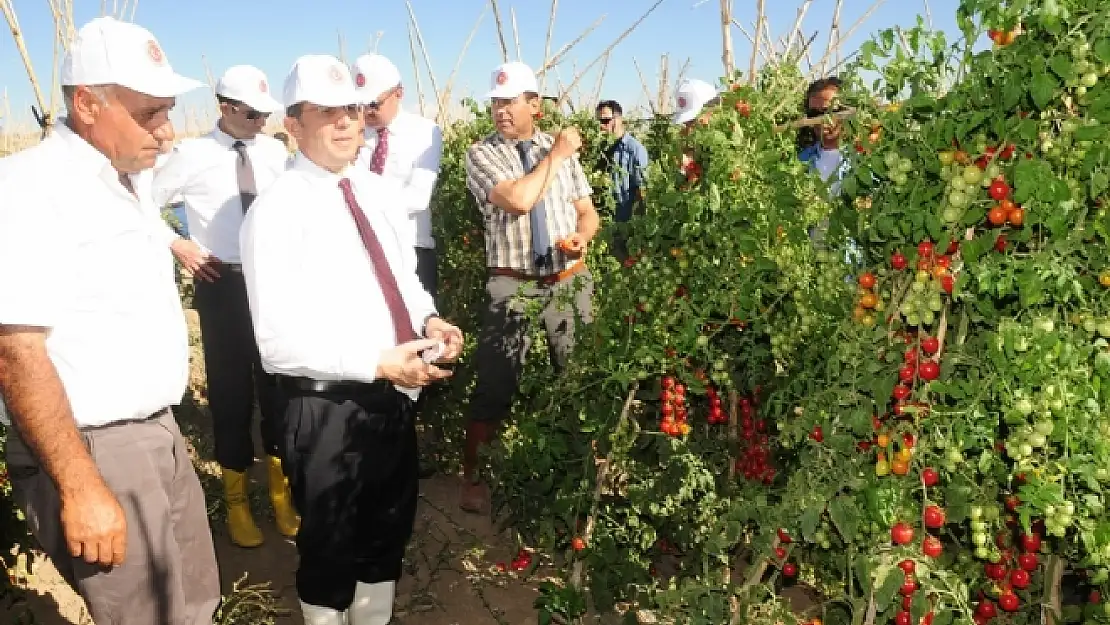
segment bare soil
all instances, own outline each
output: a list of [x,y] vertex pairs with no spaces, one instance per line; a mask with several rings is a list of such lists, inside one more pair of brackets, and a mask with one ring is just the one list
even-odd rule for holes
[[[497,564],[513,560],[518,548],[509,532],[497,533],[489,517],[463,514],[457,506],[458,478],[453,475],[439,475],[421,482],[421,499],[413,536],[406,559],[405,575],[399,583],[395,608],[396,622],[402,625],[532,625],[538,621],[533,606],[539,583],[549,577],[551,563],[542,560],[531,574],[498,572]],[[256,518],[266,535],[265,545],[248,551],[231,545],[223,526],[218,477],[211,455],[210,427],[204,397],[204,373],[195,315],[188,310],[193,347],[190,392],[176,414],[183,430],[193,445],[197,469],[209,499],[209,510],[224,592],[231,593],[239,579],[248,585],[268,584],[269,592],[262,592],[262,599],[271,593],[281,611],[271,622],[282,625],[302,625],[293,578],[298,557],[293,543],[276,532],[268,513],[262,463],[255,465],[252,497]],[[22,582],[26,594],[13,605],[0,605],[0,624],[94,625],[81,598],[70,589],[49,561],[40,556],[33,558],[32,574]]]

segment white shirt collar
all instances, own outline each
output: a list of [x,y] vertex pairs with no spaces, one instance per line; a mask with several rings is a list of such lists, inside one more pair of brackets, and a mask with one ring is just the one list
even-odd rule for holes
[[63,119],[61,123],[55,125],[53,132],[58,141],[65,145],[73,162],[81,168],[86,168],[89,172],[99,174],[106,168],[112,169],[110,161],[107,157],[84,139],[75,133],[68,125],[68,119]]
[[298,151],[295,156],[291,169],[301,172],[311,177],[320,179],[333,181],[337,184],[339,180],[350,175],[353,168],[349,165],[341,172],[337,174],[321,167],[312,161],[306,156],[302,152]]
[[238,139],[228,134],[219,128],[218,123],[210,135],[221,145],[230,149],[233,147],[234,143],[241,141],[248,147],[253,146],[256,142],[257,137],[250,139]]

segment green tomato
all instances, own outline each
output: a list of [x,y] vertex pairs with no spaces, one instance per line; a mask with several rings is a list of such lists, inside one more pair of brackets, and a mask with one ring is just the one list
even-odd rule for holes
[[998,507],[994,505],[990,505],[985,508],[984,512],[984,516],[988,522],[993,522],[998,520],[1000,513]]
[[958,190],[953,190],[948,196],[948,201],[951,206],[961,209],[966,207],[969,199],[965,192]]
[[1071,119],[1065,119],[1061,124],[1061,132],[1066,134],[1070,134],[1075,132],[1078,128],[1078,123]]
[[942,216],[943,220],[948,224],[953,224],[957,223],[962,219],[963,215],[961,210],[952,206],[946,206],[943,211]]
[[950,191],[965,191],[969,188],[968,184],[964,181],[962,177],[957,176],[952,178],[949,184],[950,188]]
[[1108,319],[1100,322],[1097,327],[1099,335],[1104,338],[1110,338],[1110,319]]
[[921,321],[920,317],[916,314],[907,314],[906,317],[906,323],[911,326],[916,326],[920,325]]
[[884,157],[884,163],[888,169],[895,169],[900,162],[900,157],[898,153],[894,152],[887,152]]
[[1069,517],[1073,516],[1075,512],[1075,508],[1074,504],[1070,501],[1066,501],[1063,505],[1061,511],[1063,515]]
[[949,167],[943,167],[940,172],[940,176],[942,180],[947,181],[954,180],[954,174],[953,170]]
[[1047,442],[1046,436],[1035,432],[1027,438],[1029,444],[1034,448],[1040,448],[1044,446]]
[[699,335],[696,340],[697,347],[704,348],[709,345],[709,337],[704,335]]
[[1045,334],[1050,333],[1054,330],[1054,323],[1052,319],[1047,317],[1041,317],[1034,321],[1033,327]]
[[909,315],[917,312],[917,305],[915,301],[911,299],[907,299],[907,301],[903,304],[902,309],[903,313]]
[[929,326],[933,324],[935,320],[935,314],[931,310],[927,310],[920,313],[921,323],[924,325]]
[[985,547],[988,541],[988,538],[986,534],[981,532],[974,532],[973,535],[973,543],[978,547]]
[[1089,72],[1084,74],[1081,80],[1081,85],[1088,88],[1093,87],[1098,83],[1099,77],[1097,73],[1093,72]]
[[970,525],[973,531],[978,533],[982,533],[987,531],[988,526],[986,522],[982,520],[973,520]]
[[1027,416],[1033,412],[1033,405],[1031,401],[1027,398],[1022,398],[1015,403],[1015,408],[1018,412],[1024,416]]
[[901,186],[905,185],[908,181],[908,177],[906,173],[900,171],[896,171],[890,175],[891,181],[897,186]]
[[990,556],[990,551],[984,546],[980,546],[975,549],[974,553],[976,558],[980,560],[989,560]]
[[1054,429],[1054,425],[1052,421],[1045,420],[1043,421],[1039,421],[1035,424],[1034,429],[1035,432],[1043,436],[1047,436],[1051,435]]
[[1085,331],[1092,334],[1098,332],[1098,322],[1092,318],[1088,318],[1083,321],[1083,327]]
[[970,508],[969,514],[970,518],[974,521],[981,519],[983,517],[984,511],[983,507],[979,505],[975,505]]
[[927,283],[931,279],[931,275],[929,271],[925,270],[918,270],[915,275],[915,280],[918,282]]
[[981,184],[987,187],[989,187],[992,181],[1000,175],[1002,174],[1002,170],[997,164],[992,162],[986,169]]
[[902,172],[907,173],[911,172],[914,168],[913,162],[906,158],[902,158],[898,165],[898,169]]
[[940,312],[943,308],[943,303],[942,299],[938,293],[934,293],[929,297],[928,304],[928,308],[934,312]]
[[1033,447],[1028,443],[1024,443],[1020,445],[1020,452],[1022,457],[1026,457],[1032,455],[1033,451]]
[[976,165],[968,165],[963,170],[961,174],[964,181],[969,185],[975,185],[980,183],[983,178],[983,171]]

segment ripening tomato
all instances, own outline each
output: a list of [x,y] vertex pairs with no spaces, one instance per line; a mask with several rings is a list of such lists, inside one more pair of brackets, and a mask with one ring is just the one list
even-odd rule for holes
[[913,560],[906,559],[901,561],[898,565],[901,570],[908,576],[914,574],[915,570],[915,564]]
[[952,295],[954,288],[954,277],[950,275],[945,275],[941,280],[942,287],[945,292]]
[[984,565],[984,571],[989,580],[999,581],[1005,578],[1007,574],[1007,571],[1005,566],[999,563],[988,563]]
[[1000,178],[993,181],[988,190],[990,197],[996,201],[1000,201],[1008,198],[1011,190],[1008,184]]
[[936,380],[939,377],[940,369],[939,365],[933,361],[925,361],[920,364],[918,368],[918,373],[923,380],[928,381]]
[[912,392],[908,386],[902,385],[900,384],[894,388],[892,395],[895,400],[900,401],[904,400],[908,398]]
[[1010,578],[1010,582],[1013,587],[1017,589],[1022,590],[1029,586],[1031,579],[1030,574],[1026,571],[1019,569],[1012,571]]
[[994,603],[989,600],[985,599],[976,606],[976,614],[986,619],[994,619],[997,615],[997,611]]
[[939,349],[939,340],[935,337],[927,337],[921,340],[921,347],[924,352],[929,355],[935,354]]
[[942,554],[943,550],[943,546],[939,538],[930,535],[925,537],[922,544],[922,551],[927,557],[936,558]]
[[907,365],[902,367],[899,371],[899,379],[904,383],[908,384],[912,383],[915,377],[916,373],[915,368],[911,365]]
[[894,625],[912,625],[912,617],[910,612],[906,610],[900,610],[896,615],[894,621]]
[[782,569],[783,575],[788,578],[792,578],[796,577],[798,573],[798,569],[796,564],[792,563],[786,563]]
[[920,257],[925,258],[932,258],[934,250],[934,246],[932,242],[928,240],[926,240],[919,243],[918,248],[918,253]]
[[1007,213],[1000,207],[996,206],[989,211],[987,216],[990,224],[994,226],[1000,226],[1005,224],[1007,219]]
[[1015,227],[1020,227],[1024,224],[1025,212],[1023,208],[1017,207],[1008,212],[1008,219],[1010,224]]
[[932,529],[938,529],[944,526],[946,522],[946,516],[944,510],[938,506],[934,505],[930,505],[925,508],[923,515],[923,522],[926,527]]
[[899,590],[902,595],[907,597],[913,594],[918,589],[918,585],[915,579],[908,574]]
[[575,537],[572,541],[572,548],[576,551],[583,551],[586,547],[586,543],[584,539],[580,537]]
[[1039,563],[1037,555],[1033,553],[1024,553],[1018,556],[1018,563],[1021,568],[1026,571],[1031,572],[1035,571],[1038,567]]
[[907,259],[903,254],[899,252],[895,252],[891,258],[891,263],[892,267],[896,270],[904,270],[907,266]]
[[1011,591],[1002,593],[998,598],[999,606],[1007,612],[1013,612],[1019,609],[1020,605],[1020,599]]
[[999,154],[999,157],[1004,160],[1008,160],[1012,158],[1014,154],[1016,147],[1014,144],[1006,144]]
[[1023,534],[1020,537],[1020,541],[1023,551],[1035,553],[1039,551],[1041,547],[1041,539],[1039,535],[1035,534]]
[[924,469],[922,472],[922,481],[926,487],[931,487],[936,485],[939,481],[939,473],[934,469],[930,467]]
[[910,543],[913,539],[914,531],[912,527],[903,522],[898,522],[891,527],[891,537],[893,542],[898,545],[904,545]]
[[868,272],[863,274],[859,277],[859,284],[862,289],[870,290],[874,288],[876,284],[876,279],[873,273]]
[[792,539],[786,530],[780,527],[777,531],[778,537],[781,543],[786,544],[792,544]]

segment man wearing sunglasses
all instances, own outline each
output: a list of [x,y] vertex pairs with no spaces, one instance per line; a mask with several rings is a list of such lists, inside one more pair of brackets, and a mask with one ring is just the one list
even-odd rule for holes
[[[424,386],[451,375],[431,362],[455,360],[462,349],[462,332],[438,317],[433,301],[416,276],[416,258],[393,213],[401,198],[397,186],[354,163],[362,142],[362,111],[349,68],[332,56],[312,55],[299,58],[285,83],[286,127],[300,148],[293,165],[261,198],[245,220],[241,234],[244,268],[257,340],[266,369],[276,374],[281,389],[285,430],[282,454],[302,524],[296,540],[299,558],[296,583],[305,623],[313,625],[386,625],[391,620],[395,588],[416,513],[419,482],[414,406]],[[439,345],[442,353],[423,353]]]
[[[401,193],[401,203],[392,208],[396,213],[408,244],[414,248],[417,261],[417,273],[424,288],[434,299],[437,295],[437,259],[432,229],[430,202],[437,178],[443,146],[442,133],[438,125],[431,120],[404,110],[401,105],[404,95],[400,74],[396,66],[383,55],[370,54],[358,57],[352,66],[352,74],[364,108],[365,144],[359,152],[358,165],[399,185]],[[435,464],[425,451],[421,454],[420,475],[423,479],[435,473]]]
[[275,381],[263,371],[251,324],[247,295],[240,263],[239,229],[256,196],[274,182],[287,166],[287,151],[281,142],[260,132],[269,116],[282,107],[270,94],[269,82],[263,72],[248,65],[229,67],[217,83],[215,92],[221,115],[213,132],[181,142],[153,178],[153,196],[159,207],[177,195],[184,201],[189,237],[184,239],[163,225],[161,229],[180,264],[194,276],[194,307],[198,313],[202,335],[209,405],[213,421],[216,459],[222,469],[229,537],[234,544],[248,549],[263,543],[263,534],[253,518],[247,494],[247,471],[256,458],[251,428],[256,401],[261,415],[260,431],[266,459],[270,498],[278,531],[289,538],[296,535],[299,521],[290,500],[278,453],[279,427],[276,411]]
[[[642,205],[644,177],[649,160],[646,148],[625,129],[622,106],[616,100],[606,100],[599,103],[596,110],[598,123],[603,131],[614,139],[613,143],[605,150],[603,166],[610,174],[613,183],[612,192],[616,205],[614,220],[618,223],[628,222],[635,211],[635,206]],[[614,243],[616,256],[623,260],[627,255],[626,240],[623,232],[615,235]]]

